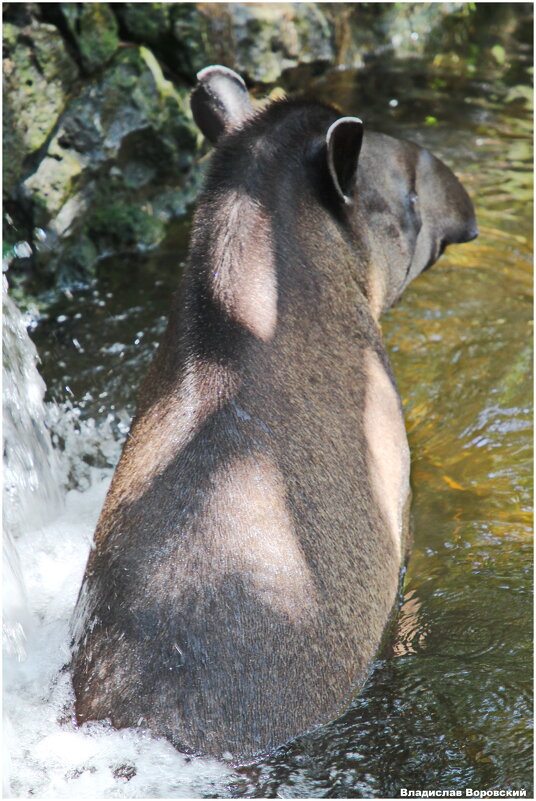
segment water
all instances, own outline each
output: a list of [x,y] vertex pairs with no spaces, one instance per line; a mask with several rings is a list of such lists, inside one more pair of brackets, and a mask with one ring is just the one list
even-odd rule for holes
[[66,666],[70,656],[70,620],[86,564],[95,526],[113,472],[106,462],[115,463],[120,455],[119,441],[126,429],[121,421],[128,413],[88,416],[86,408],[72,405],[72,391],[64,403],[43,402],[45,386],[36,366],[37,356],[21,315],[9,297],[4,299],[4,358],[5,474],[4,497],[5,523],[3,573],[3,628],[4,732],[3,797],[47,797],[56,798],[159,797],[190,798],[217,795],[226,784],[230,768],[211,760],[193,760],[177,752],[165,741],[151,737],[148,732],[116,732],[102,722],[79,730],[73,722],[73,692]]
[[15,535],[22,528],[46,517],[53,517],[61,507],[61,495],[55,475],[59,469],[58,456],[54,450],[46,422],[46,410],[43,404],[46,386],[37,369],[37,352],[27,333],[25,322],[8,293],[7,279],[3,275],[3,399],[4,455],[3,494],[4,529]]
[[70,487],[65,512],[45,528],[20,531],[16,546],[24,573],[30,615],[39,625],[25,644],[27,659],[10,665],[8,710],[15,744],[11,757],[11,794],[68,797],[180,797],[188,794],[221,797],[394,797],[401,789],[525,789],[532,794],[531,688],[532,642],[532,378],[532,131],[529,62],[523,45],[511,45],[504,64],[490,62],[482,72],[456,69],[449,65],[372,64],[367,73],[335,70],[311,81],[312,92],[364,118],[372,127],[425,144],[454,168],[475,200],[481,235],[474,243],[449,249],[438,265],[418,279],[382,323],[403,400],[412,455],[414,542],[398,624],[392,642],[376,662],[366,687],[342,719],[298,740],[258,764],[236,770],[205,760],[187,761],[165,744],[138,733],[109,731],[103,724],[76,731],[70,721],[72,698],[67,675],[61,672],[68,644],[67,624],[82,573],[96,516],[134,404],[135,391],[161,333],[171,290],[177,283],[187,235],[187,224],[179,226],[162,254],[149,260],[104,264],[98,284],[51,303],[32,334],[42,360],[57,451],[71,455],[65,480]]

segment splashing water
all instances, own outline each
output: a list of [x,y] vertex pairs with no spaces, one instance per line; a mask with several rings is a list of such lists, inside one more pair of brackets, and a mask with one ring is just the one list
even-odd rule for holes
[[99,513],[111,478],[111,467],[93,468],[96,451],[109,463],[117,461],[121,443],[110,420],[81,419],[81,410],[70,402],[59,405],[44,402],[45,385],[37,370],[37,352],[28,335],[23,317],[9,296],[4,278],[4,469],[5,473],[4,500],[5,523],[3,576],[4,600],[3,662],[4,684],[4,797],[36,796],[66,798],[123,797],[200,797],[220,794],[231,770],[214,760],[192,759],[178,753],[164,740],[155,739],[147,732],[134,730],[114,731],[106,722],[76,727],[73,715],[74,698],[67,666],[70,658],[70,622]]
[[7,292],[7,280],[3,275],[3,415],[4,437],[4,526],[15,535],[24,528],[53,517],[61,509],[62,501],[61,489],[58,483],[59,459],[53,448],[47,422],[47,412],[44,404],[45,384],[37,369],[37,352],[28,335],[23,318]]

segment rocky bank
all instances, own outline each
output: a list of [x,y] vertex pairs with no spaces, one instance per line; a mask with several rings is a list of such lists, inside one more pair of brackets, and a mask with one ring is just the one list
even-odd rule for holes
[[279,84],[292,87],[305,69],[309,76],[329,68],[359,68],[370,54],[388,51],[404,57],[418,55],[435,46],[438,31],[450,32],[463,17],[465,28],[473,4],[453,3],[378,4],[342,3],[5,3],[3,35],[4,115],[4,261],[20,272],[36,275],[49,284],[67,285],[92,279],[102,258],[114,253],[143,252],[158,246],[165,238],[173,221],[184,214],[198,190],[204,145],[192,120],[188,99],[197,71],[209,63],[222,63],[242,73],[253,91],[261,94]]

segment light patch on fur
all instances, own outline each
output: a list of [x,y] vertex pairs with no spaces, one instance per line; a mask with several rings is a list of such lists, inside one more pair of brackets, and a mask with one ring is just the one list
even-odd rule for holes
[[404,510],[409,493],[410,455],[402,412],[398,395],[377,354],[370,349],[365,352],[365,366],[367,381],[364,415],[364,428],[372,459],[370,471],[373,490],[378,504],[384,513],[397,553],[401,558],[405,519]]
[[244,192],[231,191],[225,197],[217,213],[217,229],[214,233],[214,243],[211,256],[212,274],[210,278],[215,297],[231,318],[263,341],[270,341],[274,336],[277,320],[277,281],[272,242],[273,238],[270,220],[261,205]]
[[211,541],[208,545],[214,559],[220,561],[224,569],[243,573],[261,601],[294,621],[308,617],[314,606],[314,584],[287,508],[284,480],[276,465],[267,457],[258,454],[252,457],[237,459],[230,467],[218,471],[214,477],[215,490],[209,502],[206,512],[207,520],[215,522]]
[[206,503],[198,518],[177,538],[174,552],[159,567],[158,573],[148,578],[144,598],[160,598],[164,587],[167,598],[174,597],[179,605],[181,596],[191,590],[226,582],[228,577],[236,576],[242,579],[246,588],[257,600],[294,623],[309,622],[316,609],[314,582],[298,539],[287,506],[284,480],[278,468],[269,457],[257,454],[253,456],[236,458],[231,465],[223,466],[214,472]]
[[386,267],[377,257],[369,272],[368,287],[367,286],[369,307],[375,320],[378,321],[382,313],[388,304],[386,303],[388,290],[387,276],[388,272]]
[[108,517],[113,506],[134,501],[145,491],[148,485],[157,475],[161,474],[194,437],[208,417],[235,395],[238,388],[238,378],[229,369],[213,363],[189,365],[178,387],[161,397],[149,408],[134,426],[114,476],[105,507]]

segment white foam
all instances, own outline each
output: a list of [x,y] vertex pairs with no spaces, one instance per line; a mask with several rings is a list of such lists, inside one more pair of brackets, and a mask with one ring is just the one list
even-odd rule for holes
[[2,281],[3,297],[2,301],[3,311],[2,341],[3,357],[3,425],[4,443],[3,466],[3,509],[4,529],[16,536],[21,528],[29,522],[36,525],[48,517],[53,517],[61,508],[62,494],[56,478],[59,471],[59,456],[53,449],[47,422],[47,409],[43,401],[46,387],[37,369],[38,354],[27,333],[24,318],[7,292],[7,281],[4,275]]
[[110,480],[110,473],[104,478],[95,470],[93,486],[85,492],[72,491],[67,494],[64,512],[45,526],[21,534],[16,544],[25,583],[29,620],[25,646],[26,658],[20,661],[15,653],[4,657],[4,715],[7,719],[8,752],[5,756],[5,778],[4,797],[79,798],[192,798],[222,794],[231,772],[228,767],[214,760],[188,758],[174,750],[167,741],[151,737],[150,733],[136,730],[115,731],[105,723],[86,724],[78,729],[73,720],[73,696],[69,673],[63,669],[69,658],[70,621],[88,554],[98,514]]
[[[232,773],[227,766],[214,760],[192,759],[178,753],[166,741],[139,730],[115,731],[102,722],[76,727],[73,715],[73,693],[67,665],[70,657],[70,623],[98,517],[113,471],[89,467],[96,462],[112,464],[121,450],[110,420],[82,420],[80,410],[71,403],[44,404],[45,386],[37,370],[38,356],[25,328],[23,317],[7,294],[4,279],[4,501],[5,523],[3,573],[4,582],[3,649],[4,698],[3,797],[66,798],[194,798],[225,794],[225,786]],[[66,494],[65,485],[77,487]]]

